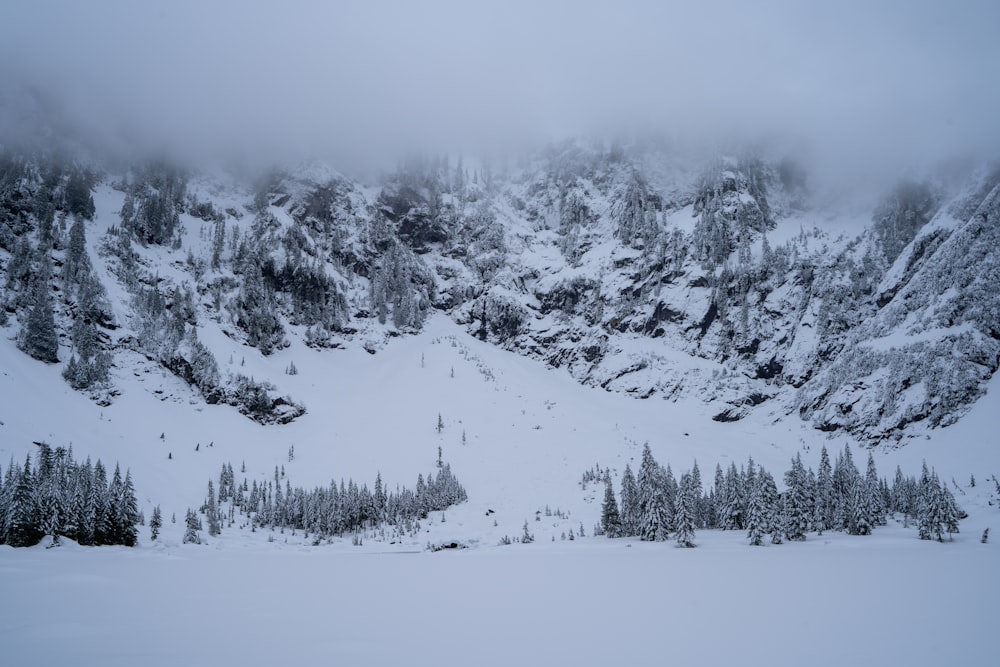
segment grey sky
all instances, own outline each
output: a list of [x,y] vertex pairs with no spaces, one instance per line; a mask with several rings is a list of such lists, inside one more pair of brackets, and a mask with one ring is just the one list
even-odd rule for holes
[[239,148],[256,155],[317,154],[345,160],[360,156],[391,156],[416,149],[476,152],[582,133],[652,129],[680,136],[715,137],[723,135],[806,137],[819,149],[865,150],[905,158],[921,154],[1000,150],[1000,2],[745,1],[739,2],[473,2],[357,2],[59,1],[4,2],[0,14],[0,131],[17,133],[27,113],[16,99],[25,84],[56,103],[67,121],[133,146],[195,151]]

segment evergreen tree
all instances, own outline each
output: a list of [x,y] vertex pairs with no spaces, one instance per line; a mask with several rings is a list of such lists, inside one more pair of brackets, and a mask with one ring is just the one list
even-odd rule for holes
[[124,482],[121,476],[119,466],[116,465],[112,478],[108,488],[109,512],[108,516],[109,524],[109,532],[106,543],[109,544],[116,544],[121,541],[123,530],[126,520],[122,499],[124,495]]
[[375,490],[373,498],[376,521],[381,521],[386,518],[388,506],[388,498],[383,486],[380,472],[378,471],[375,484]]
[[[6,268],[7,276],[6,284],[8,288],[21,292],[27,292],[27,288],[31,285],[31,279],[33,274],[32,265],[33,250],[28,235],[24,234],[19,237]],[[19,304],[28,304],[27,294],[23,294],[18,300]]]
[[604,499],[602,507],[601,524],[602,529],[609,538],[618,537],[621,533],[621,521],[619,513],[618,506],[611,483],[608,481],[606,485]]
[[58,340],[56,332],[52,301],[49,292],[50,261],[47,252],[39,252],[39,270],[33,281],[32,296],[29,313],[18,340],[18,347],[34,358],[49,363],[58,363]]
[[7,513],[10,502],[10,493],[12,489],[13,481],[11,474],[13,467],[13,458],[11,458],[11,462],[8,467],[6,479],[2,473],[2,466],[0,466],[0,544],[6,544],[7,526]]
[[663,490],[657,488],[644,506],[644,511],[639,528],[639,535],[642,540],[649,541],[665,541],[669,536],[669,522]]
[[732,462],[724,480],[725,496],[722,500],[722,507],[719,518],[719,527],[725,530],[740,530],[744,528],[745,518],[743,511],[745,502],[744,497],[743,480]]
[[936,539],[940,541],[943,533],[943,527],[941,523],[942,511],[940,500],[940,486],[935,475],[930,473],[924,461],[919,485],[917,518],[919,538],[925,540]]
[[821,535],[824,530],[834,529],[834,519],[835,507],[832,468],[827,450],[824,444],[821,450],[820,462],[817,475],[815,500],[816,506],[816,529]]
[[839,454],[833,472],[834,520],[834,529],[839,530],[848,530],[853,513],[854,489],[855,481],[859,474],[855,466],[849,445],[845,445],[843,452]]
[[213,270],[218,270],[221,266],[221,256],[224,248],[226,225],[225,219],[223,218],[215,221],[214,226],[212,249],[211,260],[210,265]]
[[872,494],[867,480],[859,477],[855,481],[851,516],[849,526],[849,533],[853,535],[870,535],[874,524],[874,514],[872,506]]
[[133,486],[129,470],[123,480],[117,464],[108,490],[109,504],[109,520],[110,532],[107,543],[134,546],[137,540],[138,509]]
[[813,511],[811,499],[808,493],[807,476],[802,463],[800,455],[796,454],[793,460],[791,469],[785,473],[785,483],[787,488],[784,505],[785,509],[785,533],[788,540],[800,541],[805,539],[811,523]]
[[656,509],[656,521],[667,521],[665,501],[662,496],[662,490],[660,468],[653,456],[648,443],[646,443],[643,450],[637,481],[637,490],[639,533],[644,540],[648,536],[653,503],[655,498],[659,505]]
[[873,526],[886,524],[886,509],[883,501],[882,488],[878,475],[872,452],[869,450],[865,480],[865,490],[869,496],[867,500],[870,508],[871,521]]
[[91,528],[90,533],[91,544],[100,545],[113,543],[111,520],[111,514],[108,485],[105,468],[99,459],[94,466],[94,476],[87,502]]
[[893,485],[891,491],[891,502],[890,511],[896,513],[901,513],[905,516],[910,514],[909,492],[907,486],[907,481],[902,472],[901,468],[898,464],[895,473]]
[[90,271],[89,260],[86,249],[85,229],[82,220],[77,217],[70,228],[69,237],[62,269],[63,284],[67,290],[79,284],[84,276]]
[[284,335],[284,329],[279,318],[273,290],[264,281],[260,268],[261,263],[256,253],[243,264],[244,281],[238,300],[237,325],[247,332],[247,343],[258,348],[265,356],[270,354],[280,345]]
[[712,501],[709,510],[709,526],[715,528],[723,528],[723,517],[724,503],[727,493],[725,482],[725,476],[720,464],[716,463],[713,488],[710,495]]
[[634,536],[638,533],[639,510],[638,487],[630,466],[626,464],[621,483],[621,533],[625,536]]
[[182,542],[185,543],[199,544],[202,542],[197,532],[202,529],[201,523],[196,514],[188,507],[185,519],[185,533]]
[[679,485],[674,476],[670,465],[669,464],[664,468],[660,468],[659,480],[662,490],[664,498],[666,510],[666,517],[668,526],[672,527],[674,522],[674,518],[676,511],[676,500],[679,489]]
[[154,509],[149,525],[150,529],[150,539],[153,541],[158,540],[159,532],[162,526],[162,517],[159,505],[157,505]]
[[762,546],[764,536],[774,531],[775,517],[777,513],[778,493],[773,477],[766,471],[761,469],[756,476],[755,485],[749,502],[747,523],[748,535],[752,546]]
[[952,493],[945,483],[941,485],[942,523],[945,530],[949,535],[949,540],[953,539],[953,534],[959,533],[958,520],[963,516],[963,512],[958,506]]
[[696,459],[691,470],[691,481],[695,502],[695,526],[698,528],[705,528],[707,523],[708,517],[707,499],[704,495],[703,486],[700,470]]
[[523,531],[521,539],[521,543],[528,544],[534,542],[534,536],[529,532],[528,523],[525,519],[523,526]]
[[696,496],[694,481],[690,473],[684,473],[681,478],[675,503],[674,526],[677,545],[688,548],[694,547],[695,510]]
[[7,517],[6,522],[7,526],[6,543],[11,546],[31,546],[38,543],[43,534],[38,526],[36,519],[35,501],[32,486],[32,476],[30,455],[27,455],[23,469],[13,481],[13,490],[10,495],[10,502],[6,513]]
[[211,536],[218,536],[221,532],[221,528],[219,514],[213,484],[209,479],[206,503],[206,514],[208,525],[208,531]]
[[95,205],[90,190],[89,177],[83,169],[78,168],[71,171],[65,187],[65,204],[68,212],[78,218],[93,219],[95,212]]

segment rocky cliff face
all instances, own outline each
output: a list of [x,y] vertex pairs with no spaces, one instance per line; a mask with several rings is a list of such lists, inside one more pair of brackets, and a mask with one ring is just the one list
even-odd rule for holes
[[[1000,172],[985,170],[957,187],[928,179],[903,183],[845,234],[827,232],[833,213],[812,205],[806,170],[792,162],[742,158],[689,159],[663,150],[592,147],[573,141],[510,166],[449,164],[444,158],[409,162],[377,186],[363,186],[318,165],[280,171],[254,185],[153,169],[100,178],[77,167],[6,157],[0,192],[0,265],[5,271],[7,326],[25,327],[32,307],[26,267],[43,255],[58,266],[68,258],[66,230],[75,218],[85,219],[98,278],[108,285],[118,322],[94,320],[106,352],[154,322],[172,320],[174,334],[131,346],[184,373],[205,395],[266,412],[269,388],[249,391],[242,380],[217,378],[197,337],[200,330],[211,326],[268,354],[296,335],[317,348],[360,344],[374,352],[385,338],[418,330],[433,311],[442,312],[485,340],[566,370],[581,382],[650,399],[695,394],[717,407],[718,420],[738,420],[754,409],[768,409],[875,442],[917,432],[920,423],[940,427],[959,419],[1000,364],[1000,321],[997,224]],[[55,309],[64,358],[79,356],[74,314],[80,297],[68,290]],[[97,199],[96,213],[81,200],[81,173]],[[256,408],[232,397],[250,391]]]

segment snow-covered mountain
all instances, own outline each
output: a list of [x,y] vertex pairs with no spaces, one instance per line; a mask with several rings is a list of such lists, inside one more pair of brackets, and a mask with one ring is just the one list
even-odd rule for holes
[[[258,422],[290,422],[311,407],[279,389],[283,378],[227,367],[215,340],[224,337],[254,347],[264,358],[298,340],[315,349],[361,346],[373,353],[397,335],[411,335],[436,311],[444,314],[475,337],[564,369],[579,382],[656,401],[695,397],[710,406],[717,421],[734,421],[760,410],[778,419],[803,419],[822,431],[844,430],[868,444],[922,433],[955,422],[983,392],[999,363],[994,235],[1000,171],[981,168],[961,179],[934,175],[901,181],[871,212],[817,205],[819,189],[794,161],[753,157],[686,157],[664,150],[568,142],[523,159],[515,165],[451,163],[445,158],[410,160],[375,186],[360,185],[317,162],[274,171],[252,182],[151,164],[120,172],[54,159],[5,155],[0,189],[0,262],[8,336],[34,357],[66,366],[70,385],[112,402],[116,388],[106,369],[137,353],[186,380],[207,403],[229,403]],[[36,341],[38,295],[49,294],[56,340]]]
[[[938,650],[972,663],[987,655],[990,615],[982,605],[997,587],[988,535],[997,510],[999,453],[990,440],[997,408],[995,221],[1000,172],[905,182],[872,210],[825,208],[799,165],[779,160],[675,157],[661,150],[609,149],[571,142],[513,165],[412,161],[373,187],[314,163],[251,179],[147,165],[126,170],[48,158],[6,156],[0,165],[0,527],[0,584],[13,603],[0,607],[0,626],[17,629],[6,641],[20,665],[75,660],[130,665],[141,655],[148,664],[270,662],[331,654],[358,664],[439,663],[442,646],[479,664],[509,664],[509,651],[491,649],[500,640],[538,661],[657,663],[647,640],[665,631],[697,637],[720,623],[738,642],[684,644],[676,653],[691,661],[732,662],[778,626],[797,638],[774,662],[940,661],[915,635],[943,637]],[[668,514],[647,497],[648,515],[662,518],[654,538],[597,539],[609,488],[623,499],[633,469],[640,488],[677,503]],[[918,540],[930,502],[901,511],[886,482],[902,466],[893,488],[914,488],[923,461],[939,484],[919,483],[968,513],[952,543],[955,513],[933,518],[945,545]],[[825,506],[842,525],[824,529],[819,512],[805,540],[796,495],[838,478],[854,505]],[[696,549],[675,549],[655,540],[675,531],[691,487],[699,487]],[[885,607],[887,620],[855,627],[850,643],[829,636],[859,609]],[[189,606],[193,589],[233,610],[208,623]],[[749,547],[764,527],[736,514],[767,505],[774,537]],[[839,459],[878,441],[864,476]],[[927,603],[927,572],[958,574]],[[893,515],[867,505],[889,493]],[[839,460],[824,478],[823,446]],[[621,604],[622,590],[641,592],[639,603]],[[138,546],[81,548],[108,541]],[[716,602],[688,606],[708,591]],[[661,466],[646,465],[646,444]],[[584,635],[617,640],[566,641]]]

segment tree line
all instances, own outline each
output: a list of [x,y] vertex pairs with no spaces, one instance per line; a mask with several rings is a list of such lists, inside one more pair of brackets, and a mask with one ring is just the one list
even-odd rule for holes
[[128,469],[123,477],[117,462],[109,483],[106,469],[100,460],[93,465],[88,457],[82,464],[73,459],[72,448],[52,447],[43,443],[37,443],[39,450],[33,463],[29,452],[22,467],[12,460],[5,473],[0,476],[0,543],[16,547],[36,545],[48,534],[57,544],[60,537],[70,538],[84,545],[117,545],[134,546],[137,540],[137,525],[140,520],[133,483]]
[[898,466],[892,485],[878,475],[871,451],[864,474],[858,470],[848,445],[832,464],[824,445],[817,472],[805,467],[798,453],[783,476],[785,491],[779,492],[774,476],[751,459],[738,469],[733,462],[725,472],[720,464],[716,466],[714,483],[707,493],[703,491],[701,476],[697,463],[677,480],[668,464],[665,468],[657,462],[646,444],[637,476],[627,464],[620,481],[620,493],[616,498],[609,469],[590,469],[583,475],[583,484],[601,480],[605,483],[600,530],[609,537],[636,537],[649,541],[665,541],[672,536],[680,546],[692,547],[696,529],[746,530],[750,545],[806,540],[807,534],[832,530],[867,536],[893,514],[903,515],[904,524],[916,523],[920,539],[941,541],[959,531],[958,521],[966,516],[947,486],[925,462],[919,477],[905,477]]
[[232,464],[223,464],[217,485],[210,479],[205,500],[198,511],[206,517],[203,523],[196,512],[189,510],[184,542],[201,542],[200,532],[206,522],[209,535],[215,536],[221,533],[224,523],[232,528],[240,517],[239,528],[303,530],[307,536],[313,534],[316,545],[323,539],[389,526],[402,534],[416,531],[418,520],[427,518],[430,511],[442,511],[467,499],[466,491],[452,472],[448,463],[438,461],[438,472],[418,475],[415,488],[397,487],[394,492],[387,489],[378,473],[372,489],[351,479],[308,490],[302,487],[293,487],[287,478],[282,485],[283,472],[276,467],[274,478],[265,482],[236,482]]

